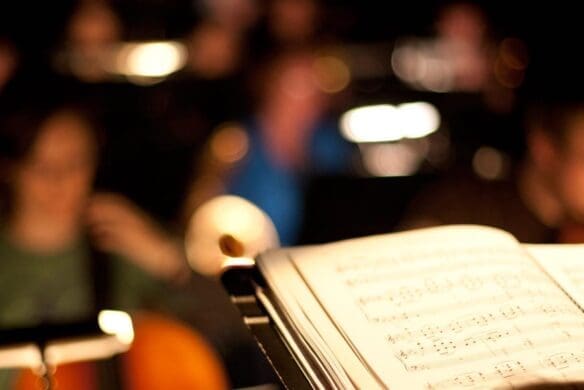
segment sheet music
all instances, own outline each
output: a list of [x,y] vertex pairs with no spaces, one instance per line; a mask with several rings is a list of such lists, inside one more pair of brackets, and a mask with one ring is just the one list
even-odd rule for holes
[[349,344],[386,386],[399,389],[485,388],[504,387],[541,379],[558,381],[584,379],[584,316],[579,308],[567,297],[531,259],[510,235],[491,228],[456,226],[429,229],[354,240],[317,247],[300,255],[292,255],[293,263]]
[[379,383],[357,357],[348,345],[344,342],[343,338],[310,291],[290,261],[289,254],[300,255],[305,252],[302,248],[284,252],[278,252],[269,256],[269,261],[264,264],[259,264],[268,280],[278,280],[271,287],[281,300],[286,301],[284,307],[290,324],[303,339],[306,348],[324,364],[333,373],[333,381],[339,389],[347,389],[354,388],[357,382],[361,388],[372,389],[382,388]]
[[524,246],[527,250],[539,263],[584,310],[584,244],[530,244]]

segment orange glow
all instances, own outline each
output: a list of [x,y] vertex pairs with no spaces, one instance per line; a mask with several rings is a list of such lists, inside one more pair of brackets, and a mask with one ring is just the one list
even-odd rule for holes
[[498,83],[507,88],[512,89],[519,87],[522,83],[524,79],[524,73],[529,61],[527,48],[524,42],[516,38],[506,38],[500,43],[497,57],[495,60],[493,72]]
[[327,93],[336,93],[345,89],[349,84],[351,77],[348,66],[341,59],[334,56],[324,56],[316,59],[313,66],[315,71],[317,86],[323,91]]
[[186,324],[155,313],[141,313],[136,316],[136,339],[134,344],[128,352],[122,356],[121,372],[126,380],[124,388],[131,390],[187,389],[223,390],[230,388],[227,375],[220,358],[210,344],[203,337]]
[[525,43],[519,39],[515,38],[505,38],[501,43],[499,49],[499,54],[501,58],[505,65],[513,69],[522,70],[526,68],[528,64],[529,60],[528,52],[527,47]]
[[501,57],[495,61],[494,70],[494,74],[497,81],[503,86],[507,88],[513,89],[519,87],[522,83],[524,79],[524,72],[521,70],[514,69],[507,66],[506,65]]
[[222,163],[229,164],[234,163],[242,159],[247,153],[249,149],[249,140],[247,134],[241,126],[237,124],[226,124],[219,128],[210,141],[210,149],[213,156],[216,160]]

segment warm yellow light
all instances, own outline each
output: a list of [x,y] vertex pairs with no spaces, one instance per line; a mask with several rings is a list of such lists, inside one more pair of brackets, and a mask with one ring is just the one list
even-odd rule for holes
[[344,61],[334,56],[324,56],[316,59],[314,63],[314,69],[316,76],[317,86],[323,91],[327,93],[336,93],[345,89],[349,84],[351,76],[349,68]]
[[249,139],[244,129],[239,124],[226,124],[216,131],[210,142],[210,149],[213,156],[219,162],[227,164],[231,164],[241,160],[247,153],[249,149]]
[[0,349],[0,368],[29,367],[39,367],[42,363],[41,353],[37,345],[31,344],[22,344]]
[[131,77],[142,77],[157,78],[164,77],[179,70],[185,65],[187,56],[186,49],[181,43],[172,41],[164,42],[130,43],[123,45],[117,54],[116,68],[115,72]]
[[245,257],[227,257],[223,260],[222,264],[222,268],[232,268],[230,267],[236,268],[240,267],[247,268],[252,267],[255,263],[254,259],[253,258]]
[[107,334],[116,336],[119,340],[121,342],[125,344],[131,344],[134,338],[133,324],[130,315],[122,311],[104,310],[98,314],[98,325],[103,332]]
[[408,103],[398,106],[399,127],[401,128],[404,138],[422,138],[434,132],[439,128],[440,122],[440,116],[438,110],[431,104],[424,102],[416,102],[412,103]]
[[440,124],[440,116],[438,110],[431,104],[424,102],[413,102],[395,106],[387,104],[360,107],[347,111],[340,119],[341,132],[345,138],[353,142],[360,143],[383,142],[397,141],[406,138],[422,138],[436,131]]
[[185,240],[186,254],[191,267],[198,272],[208,275],[216,275],[220,273],[225,261],[234,258],[227,255],[221,247],[221,242],[228,235],[240,246],[232,256],[250,259],[266,249],[278,247],[279,243],[277,232],[269,216],[254,204],[238,196],[226,195],[221,195],[210,200],[199,207],[190,219]]
[[376,105],[360,107],[350,110],[343,114],[341,118],[341,131],[344,137],[349,140],[355,142],[373,142],[394,141],[402,138],[401,132],[394,127],[397,115],[396,108],[388,103],[381,105]]

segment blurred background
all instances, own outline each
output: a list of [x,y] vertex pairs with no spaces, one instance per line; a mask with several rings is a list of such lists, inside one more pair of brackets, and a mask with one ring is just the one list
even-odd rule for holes
[[[580,61],[580,15],[572,3],[488,1],[463,2],[416,1],[382,4],[373,1],[263,0],[64,0],[56,2],[4,1],[0,7],[0,265],[0,325],[4,327],[75,318],[101,303],[130,310],[147,307],[171,312],[202,330],[220,354],[234,388],[274,381],[217,279],[218,265],[196,268],[208,260],[198,239],[212,236],[209,259],[215,261],[219,252],[217,237],[226,224],[262,248],[278,242],[268,224],[246,202],[234,219],[229,219],[230,203],[200,207],[221,194],[239,195],[255,204],[272,219],[281,245],[317,243],[429,224],[414,215],[436,217],[432,223],[482,223],[506,228],[524,242],[557,242],[560,225],[576,225],[577,241],[584,241],[584,131],[584,112]],[[102,281],[102,251],[139,270],[117,272],[118,278]],[[114,287],[118,280],[123,296],[141,293],[140,302],[100,303],[100,285]],[[575,111],[539,113],[534,102],[546,94],[557,105],[566,100]],[[185,235],[197,249],[201,260],[184,253]],[[251,255],[235,241],[227,241],[234,256]],[[159,290],[159,281],[166,282],[172,289]],[[47,257],[57,268],[47,268]]]
[[[292,0],[86,0],[37,3],[7,2],[0,12],[0,92],[8,97],[12,87],[23,100],[40,94],[76,96],[96,112],[105,140],[96,187],[124,194],[158,218],[179,229],[187,216],[205,196],[219,190],[208,182],[210,172],[223,174],[253,150],[255,140],[244,129],[264,110],[272,110],[275,117],[307,117],[306,122],[321,121],[335,133],[324,137],[314,147],[322,156],[309,159],[306,136],[287,136],[303,123],[282,124],[291,128],[267,142],[300,145],[274,154],[290,154],[290,161],[276,162],[290,171],[302,171],[301,189],[290,202],[298,203],[292,227],[282,227],[286,244],[316,242],[392,230],[412,194],[433,177],[462,168],[486,180],[497,180],[509,175],[522,152],[522,124],[517,114],[531,61],[536,55],[551,61],[562,61],[553,51],[557,42],[578,38],[569,33],[571,9],[561,4],[524,4],[499,1],[460,3],[439,1],[407,2],[382,8],[375,2]],[[294,106],[276,94],[308,94],[300,73],[288,75],[282,89],[269,91],[260,86],[278,81],[259,77],[280,57],[280,76],[287,65],[285,52],[307,58],[311,81],[324,97],[317,103]],[[226,190],[246,196],[263,206],[258,194],[248,194],[255,181],[226,180],[235,184]],[[275,215],[278,206],[265,206],[277,224],[291,217]],[[282,107],[263,107],[261,94]]]

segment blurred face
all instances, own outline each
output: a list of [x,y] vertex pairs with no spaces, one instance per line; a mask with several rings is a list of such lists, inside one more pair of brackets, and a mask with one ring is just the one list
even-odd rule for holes
[[79,49],[91,51],[112,43],[118,40],[121,35],[119,21],[116,15],[105,5],[98,3],[89,3],[77,10],[70,21],[69,30],[69,38],[72,43],[78,46]]
[[310,37],[314,32],[316,28],[317,16],[317,6],[314,0],[276,0],[272,2],[269,14],[269,26],[276,39],[283,43],[292,43],[302,41]]
[[584,222],[584,112],[577,113],[568,121],[567,138],[561,147],[556,147],[556,162],[551,165],[550,173],[559,199],[563,204],[569,216],[579,221]]
[[53,115],[43,124],[38,137],[28,156],[16,170],[14,180],[15,212],[32,212],[44,217],[52,219],[56,222],[78,218],[83,209],[92,184],[95,162],[93,139],[91,133],[86,124],[72,113],[61,112]]
[[437,30],[440,36],[449,39],[465,41],[469,43],[480,44],[486,36],[487,25],[484,14],[480,7],[472,4],[464,3],[450,5],[443,10],[437,23]]
[[243,31],[251,27],[256,21],[259,15],[259,3],[255,0],[207,0],[203,2],[209,13],[209,18],[217,21],[225,27],[238,31]]
[[238,36],[223,28],[209,24],[204,24],[195,28],[189,47],[191,68],[195,72],[205,78],[213,79],[223,77],[234,71],[238,64],[240,53],[240,44]]
[[320,116],[326,108],[326,97],[317,84],[317,78],[313,67],[314,59],[310,56],[292,57],[284,60],[280,63],[272,70],[273,74],[271,79],[268,83],[263,101],[267,109],[296,121],[310,123]]

